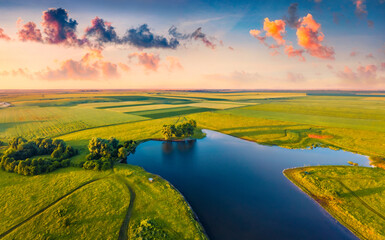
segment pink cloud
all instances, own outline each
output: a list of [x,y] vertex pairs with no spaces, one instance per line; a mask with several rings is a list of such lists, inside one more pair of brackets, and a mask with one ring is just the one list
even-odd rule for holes
[[20,18],[17,22],[17,24],[19,27],[18,36],[21,41],[27,41],[42,42],[43,40],[41,32],[36,26],[36,24],[32,22],[29,22],[23,25],[21,20]]
[[365,0],[355,0],[354,2],[355,8],[356,6],[355,12],[357,16],[362,17],[366,15],[367,15],[366,5]]
[[143,52],[134,52],[136,53],[131,53],[129,56],[130,59],[135,58],[139,59],[138,60],[138,64],[141,65],[147,70],[157,71],[158,67],[159,69],[160,58],[158,54],[149,53]]
[[183,67],[180,62],[178,58],[173,56],[167,56],[166,59],[169,71],[180,70],[184,69],[183,68]]
[[266,31],[266,36],[270,36],[271,37],[280,45],[284,45],[285,43],[283,36],[285,33],[285,21],[281,20],[270,21],[269,18],[265,18],[264,23],[263,29]]
[[119,68],[126,72],[130,71],[130,67],[126,64],[124,63],[119,62],[121,63],[118,63]]
[[385,83],[385,79],[383,76],[379,76],[377,71],[378,69],[379,68],[375,65],[371,64],[367,65],[359,65],[356,69],[355,71],[347,66],[345,66],[343,70],[336,73],[339,78],[343,80],[344,83],[353,85],[355,86],[360,85],[371,86],[382,83]]
[[285,52],[288,56],[289,57],[298,57],[300,61],[305,61],[305,57],[304,59],[303,54],[304,50],[300,49],[294,49],[292,45],[286,45],[285,48]]
[[7,35],[5,34],[3,29],[1,27],[0,29],[0,39],[1,39],[8,41],[12,39]]
[[46,80],[89,80],[94,81],[102,79],[106,79],[117,78],[120,76],[118,70],[118,66],[124,70],[126,70],[120,64],[116,64],[108,61],[104,61],[100,50],[92,50],[84,55],[80,60],[76,60],[70,59],[63,61],[60,66],[56,69],[46,68],[48,69],[36,73],[37,77]]
[[321,24],[317,23],[313,18],[311,14],[309,14],[305,17],[301,18],[301,22],[300,26],[297,30],[297,36],[298,44],[302,47],[311,55],[315,57],[326,59],[334,59],[334,48],[322,45],[324,38],[324,34],[320,30]]

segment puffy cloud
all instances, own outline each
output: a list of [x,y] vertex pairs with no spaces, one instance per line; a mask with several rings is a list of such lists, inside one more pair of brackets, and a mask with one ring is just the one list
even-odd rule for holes
[[298,28],[299,24],[300,24],[299,20],[299,16],[297,14],[298,3],[292,3],[289,7],[287,11],[288,14],[289,15],[284,17],[285,22],[291,27],[294,28]]
[[158,54],[149,53],[143,52],[137,52],[129,54],[129,59],[136,58],[137,58],[139,66],[140,65],[141,65],[147,70],[157,71],[157,70],[159,67],[160,62],[160,58]]
[[216,44],[211,40],[208,38],[206,34],[202,32],[202,28],[200,27],[198,28],[193,32],[189,34],[183,34],[179,32],[175,26],[172,26],[168,31],[170,35],[177,39],[184,40],[189,39],[202,41],[206,47],[213,49],[217,48],[216,47]]
[[303,54],[304,50],[300,49],[294,49],[292,45],[286,45],[285,48],[285,52],[288,56],[289,57],[298,57],[300,61],[305,61],[305,57],[304,59]]
[[175,38],[168,39],[162,36],[159,36],[152,33],[149,28],[147,24],[143,24],[137,28],[133,28],[128,30],[125,36],[123,37],[122,42],[130,44],[137,47],[141,49],[144,48],[165,48],[174,49],[178,47],[179,45],[179,41]]
[[8,41],[12,39],[7,35],[5,34],[3,29],[1,27],[0,29],[0,39],[7,40]]
[[[280,54],[277,49],[282,45],[285,47],[284,52],[290,57],[297,57],[301,61],[305,61],[303,54],[306,50],[311,56],[327,59],[334,59],[334,48],[322,45],[324,38],[324,34],[320,30],[321,25],[314,20],[311,14],[297,20],[294,20],[296,15],[296,9],[297,5],[291,5],[292,9],[291,11],[289,6],[289,12],[293,17],[286,17],[286,21],[280,20],[270,21],[269,18],[265,18],[263,30],[266,34],[264,37],[261,30],[253,29],[249,31],[249,33],[267,47],[273,49],[272,55]],[[302,49],[296,49],[290,44],[286,44],[284,37],[285,32],[286,34],[285,25],[286,25],[285,21],[292,24],[292,26],[297,28],[296,34],[298,45],[304,48]],[[267,43],[267,36],[272,38],[276,41],[277,45]],[[293,23],[298,23],[297,25]]]
[[178,58],[173,56],[167,56],[166,58],[167,64],[168,62],[167,66],[169,71],[178,70],[182,70],[183,68],[183,67],[180,62]]
[[97,63],[97,68],[98,66],[101,70],[101,74],[102,72],[103,77],[108,78],[116,78],[120,76],[118,72],[118,64],[113,63],[106,61],[101,61]]
[[50,9],[44,12],[42,18],[42,25],[44,29],[44,33],[46,34],[45,42],[52,44],[62,44],[72,46],[81,46],[88,43],[87,39],[78,39],[76,32],[77,25],[78,25],[77,21],[72,19],[68,17],[68,14],[66,10],[61,8],[55,9]]
[[85,32],[86,36],[90,37],[94,37],[95,39],[99,44],[111,42],[115,42],[115,43],[119,41],[119,39],[114,28],[111,24],[111,23],[107,22],[102,19],[98,17],[95,17],[91,22],[91,26],[86,28]]
[[20,40],[23,41],[27,41],[42,42],[43,40],[43,38],[40,29],[39,30],[34,22],[27,22],[26,24],[22,24],[22,19],[17,20],[17,24],[19,28],[18,33],[17,33]]
[[263,29],[266,31],[266,36],[270,36],[271,37],[280,45],[284,45],[285,44],[285,40],[283,38],[283,34],[285,34],[285,25],[286,25],[284,21],[279,19],[280,20],[270,21],[269,18],[265,18],[264,23]]
[[334,49],[331,47],[321,45],[324,39],[324,34],[320,30],[321,25],[314,20],[311,14],[309,14],[305,17],[301,18],[301,22],[300,26],[297,30],[296,34],[297,36],[298,44],[302,47],[311,55],[315,57],[326,59],[334,59]]
[[356,8],[355,10],[355,14],[359,17],[365,17],[363,16],[367,15],[366,5],[365,0],[355,0],[354,3],[354,4]]
[[37,77],[46,80],[98,80],[103,79],[116,78],[120,76],[118,70],[119,65],[108,61],[103,61],[103,57],[100,50],[92,50],[86,54],[79,60],[69,59],[61,63],[60,67],[56,69],[47,68],[47,69],[37,73],[36,74]]

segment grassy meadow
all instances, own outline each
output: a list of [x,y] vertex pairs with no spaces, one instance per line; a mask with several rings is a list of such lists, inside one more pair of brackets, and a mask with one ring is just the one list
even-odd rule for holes
[[[129,208],[130,212],[129,227],[125,229],[126,239],[134,239],[135,226],[139,226],[141,221],[150,220],[154,225],[167,235],[167,239],[206,239],[201,227],[195,220],[192,212],[180,194],[166,181],[161,178],[146,172],[141,168],[123,164],[115,166],[113,171],[98,172],[94,171],[88,171],[78,168],[66,168],[47,174],[30,177],[0,171],[0,205],[4,206],[0,220],[0,238],[5,239],[121,239],[120,230]],[[155,179],[151,184],[148,180],[149,176]]]
[[[378,94],[358,93],[338,93],[334,94],[281,92],[212,92],[170,91],[60,91],[0,92],[0,102],[7,102],[12,105],[0,109],[0,150],[1,154],[10,138],[21,136],[28,139],[42,137],[61,138],[81,152],[71,159],[73,167],[86,159],[88,141],[94,137],[106,138],[114,137],[121,141],[162,138],[161,129],[164,124],[173,124],[185,118],[196,120],[199,128],[210,129],[267,145],[276,145],[287,148],[302,148],[325,147],[349,151],[373,157],[375,165],[384,166],[385,152],[385,98]],[[191,210],[180,194],[168,183],[155,175],[155,182],[149,183],[147,178],[153,176],[140,168],[128,165],[117,164],[112,171],[86,171],[77,167],[64,168],[47,174],[30,177],[0,171],[0,202],[4,210],[0,219],[0,239],[84,239],[138,239],[152,232],[162,239],[206,239],[202,228],[194,218]],[[324,179],[331,177],[345,179],[343,183],[355,192],[363,193],[362,200],[378,211],[384,211],[381,207],[385,198],[382,192],[384,169],[336,167],[310,169],[314,174],[302,176],[302,170],[291,170],[294,176],[288,177],[294,182],[308,181],[314,195],[321,191],[328,183],[335,191],[333,208],[320,204],[345,225],[359,226],[360,237],[371,231],[378,236],[385,236],[380,220],[374,220],[361,201],[354,201],[336,181]],[[201,138],[203,133],[197,131],[194,137]],[[334,212],[344,212],[341,216]],[[350,222],[346,219],[356,219]]]

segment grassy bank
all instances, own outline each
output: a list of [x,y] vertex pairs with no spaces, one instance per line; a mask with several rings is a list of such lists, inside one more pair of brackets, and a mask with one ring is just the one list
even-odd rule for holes
[[[52,173],[31,177],[27,177],[0,171],[0,204],[4,206],[0,220],[0,237],[6,239],[120,239],[120,230],[127,214],[130,203],[130,198],[134,197],[129,218],[129,223],[124,230],[129,239],[137,239],[143,235],[161,239],[163,235],[170,239],[206,239],[201,227],[195,220],[192,212],[183,198],[168,182],[158,177],[146,172],[141,168],[124,164],[115,166],[114,171],[99,172],[83,170],[79,168],[70,168],[62,169]],[[137,230],[143,221],[149,222],[151,227],[139,234]],[[149,176],[155,179],[151,184],[148,180]],[[132,188],[132,194],[128,187]]]
[[385,170],[378,168],[350,167],[348,166],[320,166],[318,167],[308,167],[284,170],[284,175],[291,181],[316,201],[343,225],[344,225],[356,235],[362,239],[385,239]]

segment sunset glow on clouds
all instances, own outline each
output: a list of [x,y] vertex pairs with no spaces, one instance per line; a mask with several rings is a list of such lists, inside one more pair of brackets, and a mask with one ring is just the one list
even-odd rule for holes
[[[12,3],[0,3],[0,80],[3,88],[93,88],[232,88],[267,89],[272,88],[353,89],[385,89],[385,72],[381,64],[385,62],[385,5],[382,1],[370,2],[363,0],[346,0],[344,9],[332,1],[271,3],[261,2],[240,1],[234,6],[229,3],[216,7],[220,2],[201,3],[186,1],[180,6],[188,10],[182,12],[175,1],[153,2],[153,9],[136,2],[122,2],[113,0],[109,5],[94,3],[92,10],[87,9],[87,1],[80,3],[70,0],[63,1],[63,6],[53,6],[45,1],[33,1],[33,6],[18,0]],[[204,5],[206,13],[200,11]],[[335,16],[339,16],[339,20],[335,22]]]

